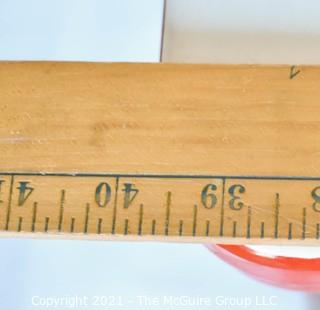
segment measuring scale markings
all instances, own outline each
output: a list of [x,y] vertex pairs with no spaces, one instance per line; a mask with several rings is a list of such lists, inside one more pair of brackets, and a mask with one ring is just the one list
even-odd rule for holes
[[69,234],[158,236],[191,237],[227,237],[253,239],[320,239],[320,179],[296,177],[264,177],[198,176],[138,175],[82,174],[78,175],[56,174],[0,173],[0,222],[3,231],[62,233]]

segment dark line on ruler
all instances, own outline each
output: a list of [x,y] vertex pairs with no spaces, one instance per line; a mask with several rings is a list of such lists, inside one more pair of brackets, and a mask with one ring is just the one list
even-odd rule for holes
[[183,220],[180,220],[179,223],[179,236],[182,236],[183,234]]
[[128,234],[129,220],[130,219],[125,219],[124,234],[125,235],[127,235]]
[[251,238],[251,224],[252,210],[251,206],[248,206],[247,215],[247,227],[246,238],[249,239]]
[[320,225],[318,222],[316,225],[316,239],[319,239],[320,237]]
[[115,192],[114,206],[113,211],[112,223],[111,232],[113,234],[115,234],[116,227],[116,223],[117,217],[116,219],[117,213],[117,208],[118,192],[119,180],[119,176],[116,177]]
[[233,237],[235,238],[237,234],[237,221],[234,221],[233,224]]
[[11,211],[12,197],[13,193],[13,187],[14,179],[14,175],[11,176],[11,177],[9,193],[8,202],[8,204],[6,218],[5,230],[8,230],[9,228],[9,226]]
[[0,172],[0,175],[7,176],[29,176],[52,177],[112,177],[119,178],[123,177],[161,179],[210,179],[243,180],[281,180],[310,181],[320,181],[320,177],[306,176],[269,176],[247,175],[199,175],[187,174],[183,175],[179,174],[152,174],[148,173],[142,174],[131,174],[99,173],[68,173],[64,172],[56,173],[41,173],[19,172]]
[[71,219],[70,230],[70,232],[73,233],[74,231],[75,223],[75,219],[73,216]]
[[292,238],[292,223],[289,223],[288,226],[288,239],[291,240]]
[[34,202],[33,208],[32,221],[31,231],[34,232],[35,230],[35,226],[37,211],[37,202]]
[[220,236],[222,237],[224,234],[224,205],[225,189],[225,184],[226,180],[227,179],[223,178],[222,185],[222,197],[221,210],[220,227]]
[[275,202],[275,209],[274,213],[275,212],[274,216],[275,216],[274,233],[274,238],[277,239],[278,239],[279,220],[279,214],[280,202],[280,198],[279,193],[276,193]]
[[45,217],[45,224],[44,231],[47,232],[48,232],[49,220],[51,219],[49,217]]
[[165,235],[168,235],[169,231],[170,217],[170,213],[171,197],[171,192],[169,192],[171,191],[167,192],[166,209],[165,227]]
[[197,205],[194,205],[193,216],[193,236],[196,236],[197,224],[197,213],[198,209]]
[[5,181],[4,180],[0,180],[0,204],[2,204],[4,202],[1,198],[1,194],[2,190],[1,189],[2,185]]
[[263,222],[261,222],[260,233],[260,238],[263,239],[264,237],[265,223]]
[[102,223],[103,219],[101,218],[98,219],[97,232],[99,234],[101,234]]
[[306,235],[306,208],[303,208],[302,219],[302,239],[305,239]]
[[156,225],[156,220],[154,219],[153,218],[152,223],[151,234],[154,235],[155,235]]
[[88,202],[86,205],[85,221],[84,226],[84,231],[83,231],[86,235],[88,232],[88,225],[89,219],[90,205]]
[[138,235],[141,235],[142,233],[143,217],[143,204],[140,205],[139,216],[138,231]]
[[65,189],[61,190],[60,207],[59,219],[58,226],[58,230],[60,233],[62,229],[63,215],[64,210],[65,194],[65,190],[63,190]]
[[206,220],[206,236],[209,236],[210,230],[210,221],[208,220]]
[[17,226],[17,231],[20,232],[22,228],[23,217],[19,217],[18,228]]

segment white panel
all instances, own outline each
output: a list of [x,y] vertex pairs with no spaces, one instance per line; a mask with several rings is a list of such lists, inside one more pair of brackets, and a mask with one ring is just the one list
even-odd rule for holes
[[157,62],[159,58],[162,18],[162,0],[123,0],[119,1],[113,0],[8,0],[0,0],[0,59],[5,60],[69,60],[92,61],[146,61]]
[[177,62],[183,62],[236,63],[313,64],[320,63],[320,2],[316,0],[258,0],[167,0],[165,35],[164,61]]

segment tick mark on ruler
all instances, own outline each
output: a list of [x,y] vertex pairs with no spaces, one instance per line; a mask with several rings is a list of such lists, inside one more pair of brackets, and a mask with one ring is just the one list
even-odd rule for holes
[[156,221],[154,218],[152,221],[151,234],[154,235],[155,235],[156,231]]
[[75,219],[73,216],[71,219],[70,230],[70,232],[73,233],[74,231],[75,223]]
[[183,220],[180,220],[179,223],[179,236],[182,236],[183,234]]
[[20,232],[22,228],[23,217],[19,217],[18,228],[17,226],[17,231]]
[[4,180],[0,180],[0,204],[4,203],[3,202],[3,200],[1,199],[1,195],[2,189],[1,191],[2,185],[4,182]]
[[208,219],[206,222],[206,236],[208,237],[210,233],[210,222]]
[[47,232],[48,232],[49,221],[50,219],[51,218],[47,217],[45,219],[45,224],[44,231]]
[[119,181],[119,177],[116,177],[115,194],[114,204],[113,213],[112,223],[111,232],[113,234],[115,234],[116,228],[117,205],[118,193]]
[[138,235],[142,235],[142,231],[143,219],[143,204],[140,205],[139,216],[138,231]]
[[13,193],[13,187],[14,179],[14,175],[11,176],[11,177],[9,193],[8,202],[7,210],[6,221],[5,230],[8,230],[9,228],[9,226],[11,211],[12,197]]
[[102,220],[103,222],[102,218],[99,218],[98,220],[97,229],[97,233],[100,234],[101,234],[102,228]]
[[225,188],[225,182],[226,182],[225,178],[223,178],[222,183],[222,199],[221,208],[221,212],[220,217],[221,215],[220,222],[220,236],[222,237],[224,234],[224,204]]
[[280,202],[280,198],[279,193],[276,193],[275,199],[274,216],[274,238],[277,239],[278,239],[278,235],[279,221],[279,216]]
[[127,235],[129,231],[129,219],[125,219],[124,231],[124,235]]
[[166,209],[165,227],[165,235],[167,236],[169,233],[170,215],[171,198],[172,193],[170,192],[171,191],[167,192]]
[[87,202],[86,207],[85,220],[84,224],[84,228],[83,232],[86,234],[88,231],[89,215],[90,208],[90,204],[88,203]]
[[194,205],[193,216],[193,236],[196,236],[197,230],[197,213],[198,209],[197,205]]
[[288,240],[291,240],[292,238],[292,223],[289,223],[288,228]]
[[58,226],[58,230],[60,233],[62,229],[63,215],[64,210],[65,194],[65,190],[63,189],[62,191],[61,189],[60,205],[59,219]]
[[37,212],[37,202],[34,202],[33,208],[32,221],[31,231],[34,232],[35,232],[35,227]]
[[251,238],[251,223],[252,211],[251,206],[248,206],[247,215],[247,229],[246,238],[249,239]]
[[260,238],[263,239],[264,237],[265,223],[263,222],[261,222],[260,231]]
[[306,208],[303,208],[302,217],[302,239],[305,239],[306,235]]
[[234,238],[237,236],[237,221],[234,221],[233,224],[233,234],[232,234]]

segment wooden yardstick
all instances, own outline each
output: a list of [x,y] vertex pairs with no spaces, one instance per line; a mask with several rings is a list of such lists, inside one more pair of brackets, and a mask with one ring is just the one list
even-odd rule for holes
[[0,228],[2,236],[56,236],[84,238],[236,243],[320,244],[320,67],[312,66],[183,65],[165,64],[2,62],[0,66]]

